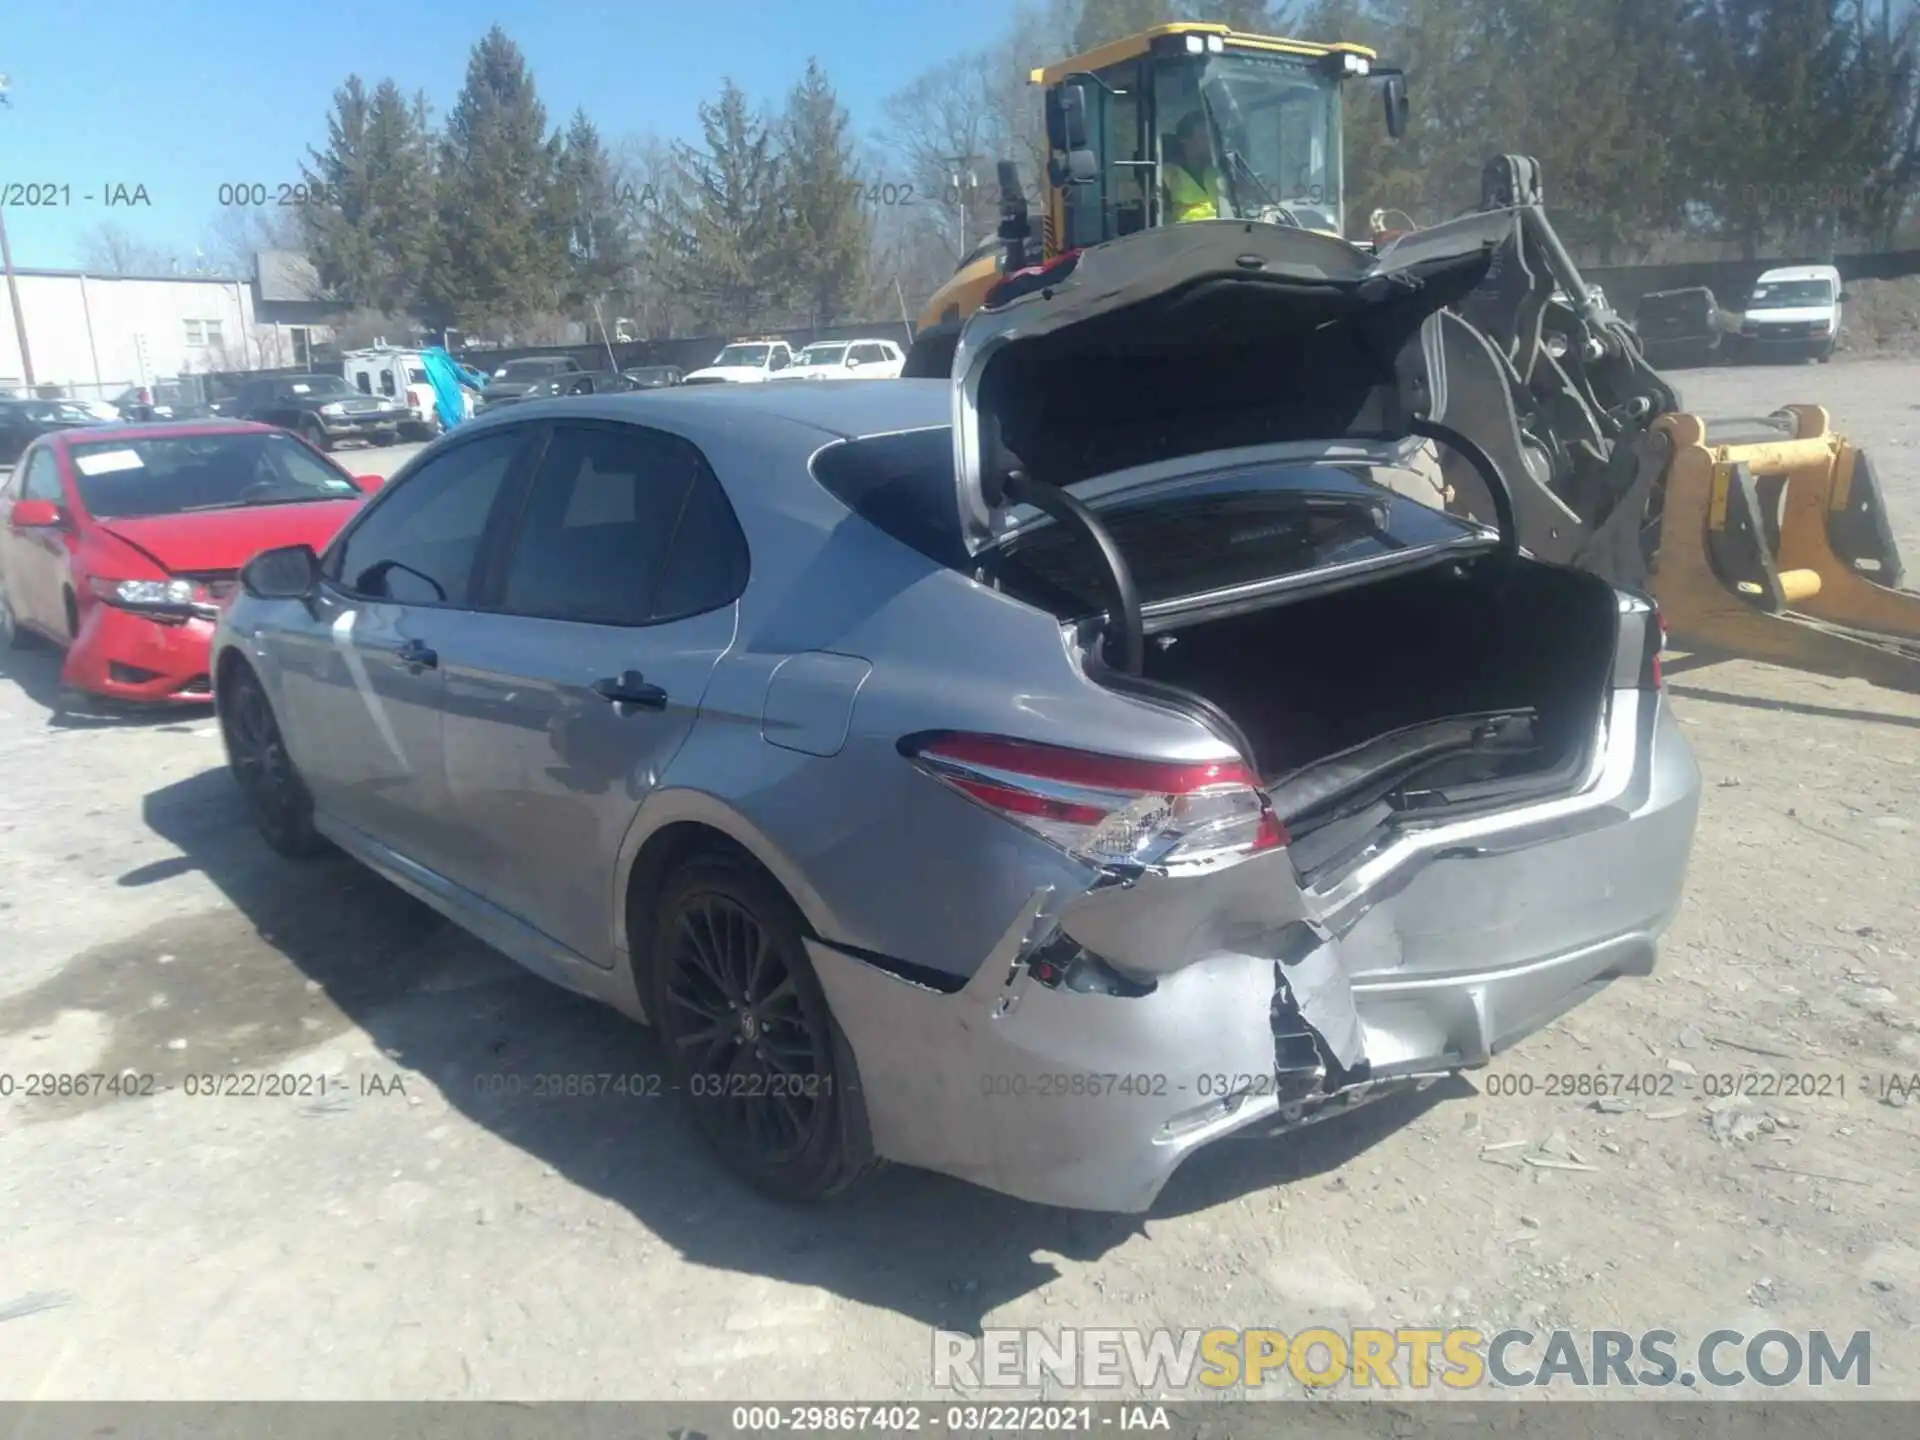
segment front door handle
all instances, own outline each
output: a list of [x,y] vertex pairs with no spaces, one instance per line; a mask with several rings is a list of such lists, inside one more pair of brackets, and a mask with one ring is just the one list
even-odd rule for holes
[[396,658],[407,667],[410,673],[419,674],[422,670],[437,668],[439,662],[437,653],[418,639],[408,641],[395,652]]
[[627,707],[664,709],[668,702],[667,692],[659,686],[647,682],[639,672],[629,670],[616,677],[605,678],[595,682],[591,688],[596,694],[620,707],[621,713],[627,713]]

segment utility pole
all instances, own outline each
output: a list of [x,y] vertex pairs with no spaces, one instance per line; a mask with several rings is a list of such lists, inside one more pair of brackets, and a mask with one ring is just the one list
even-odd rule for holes
[[[31,358],[27,331],[4,221],[4,206],[0,206],[0,265],[4,270],[21,358],[23,377],[29,392],[35,387],[35,377]],[[11,108],[9,93],[9,77],[0,73],[0,108]]]
[[969,155],[941,157],[953,167],[949,174],[949,186],[954,190],[956,197],[959,240],[959,253],[962,259],[967,253],[967,212],[971,191],[977,189],[977,176],[971,168],[971,163],[976,157]]

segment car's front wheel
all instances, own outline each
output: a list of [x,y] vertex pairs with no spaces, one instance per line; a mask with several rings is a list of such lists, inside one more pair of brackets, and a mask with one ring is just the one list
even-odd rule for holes
[[300,433],[305,440],[316,449],[324,453],[330,451],[331,446],[322,428],[316,420],[309,418],[301,422]]
[[754,1187],[780,1200],[803,1202],[824,1198],[849,1186],[870,1167],[854,1066],[802,944],[803,922],[791,900],[762,872],[734,859],[711,857],[692,860],[668,878],[655,909],[649,1010],[661,1040],[670,1079],[689,1100],[698,1127],[728,1166]]
[[251,668],[240,664],[224,680],[218,698],[218,715],[231,771],[239,785],[257,828],[270,846],[283,855],[300,858],[322,853],[330,846],[313,825],[313,798],[289,755],[265,689]]

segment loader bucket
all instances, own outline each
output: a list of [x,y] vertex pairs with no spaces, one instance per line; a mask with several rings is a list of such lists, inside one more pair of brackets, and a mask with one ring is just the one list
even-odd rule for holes
[[1920,693],[1920,594],[1896,588],[1903,571],[1868,458],[1828,429],[1827,415],[1817,407],[1791,407],[1765,420],[1724,422],[1732,439],[1709,441],[1706,422],[1690,414],[1666,414],[1654,426],[1671,446],[1651,587],[1675,647],[1714,657],[1743,657],[1831,676],[1864,679],[1883,687]]

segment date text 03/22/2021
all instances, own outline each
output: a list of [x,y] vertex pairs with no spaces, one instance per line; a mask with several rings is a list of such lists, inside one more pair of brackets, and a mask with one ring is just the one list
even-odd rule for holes
[[354,1077],[308,1072],[190,1072],[167,1080],[154,1073],[128,1070],[120,1072],[56,1072],[0,1073],[0,1099],[45,1100],[107,1098],[137,1099],[175,1093],[194,1098],[318,1099],[351,1094],[365,1096],[406,1095],[405,1077],[396,1071],[385,1075],[371,1073]]

